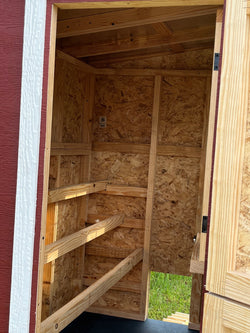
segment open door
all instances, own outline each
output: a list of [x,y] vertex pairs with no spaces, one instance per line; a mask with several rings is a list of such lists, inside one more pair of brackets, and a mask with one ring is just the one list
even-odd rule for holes
[[216,136],[216,143],[214,160],[210,223],[206,285],[208,292],[205,296],[203,323],[203,333],[244,332],[250,332],[250,253],[249,249],[250,231],[250,196],[249,187],[250,175],[249,171],[250,159],[250,113],[248,105],[249,97],[249,18],[243,1],[228,0],[225,19],[222,66]]

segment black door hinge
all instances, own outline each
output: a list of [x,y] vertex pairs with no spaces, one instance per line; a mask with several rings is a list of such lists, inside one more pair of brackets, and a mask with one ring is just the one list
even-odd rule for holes
[[202,231],[203,233],[207,233],[207,226],[208,220],[208,216],[203,216],[202,223]]
[[218,71],[219,69],[220,54],[221,53],[215,53],[214,56],[214,71]]

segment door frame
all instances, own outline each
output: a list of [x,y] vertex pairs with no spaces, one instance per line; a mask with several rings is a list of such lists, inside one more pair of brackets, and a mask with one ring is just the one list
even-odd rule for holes
[[[25,0],[25,19],[23,57],[23,63],[19,144],[18,166],[16,200],[13,255],[9,328],[9,332],[17,332],[21,328],[15,324],[22,322],[22,332],[35,331],[36,314],[41,304],[35,304],[41,293],[37,286],[41,280],[42,273],[39,269],[40,254],[43,253],[46,218],[49,158],[50,146],[50,139],[53,93],[55,50],[55,26],[57,15],[57,9],[108,8],[156,7],[206,5],[223,5],[224,0],[170,0],[106,1],[85,1],[77,2],[73,0],[61,0],[59,4],[53,0]],[[27,112],[31,106],[36,116],[37,116],[34,131],[29,131],[30,121]],[[27,167],[27,161],[34,161],[32,170]],[[26,150],[25,142],[33,142]],[[31,58],[34,67],[30,70]],[[32,98],[36,101],[35,105],[31,104]],[[22,302],[22,311],[20,311],[20,298]],[[36,78],[31,81],[32,73]],[[31,82],[35,83],[33,91]],[[36,32],[35,36],[30,32]],[[23,195],[23,190],[27,195]]]

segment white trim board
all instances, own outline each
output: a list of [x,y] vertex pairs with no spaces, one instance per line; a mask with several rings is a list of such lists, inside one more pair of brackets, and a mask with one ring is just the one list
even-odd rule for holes
[[25,6],[24,32],[23,39],[23,51],[22,70],[21,93],[18,159],[15,216],[12,265],[11,290],[9,324],[9,333],[29,333],[32,278],[35,223],[38,173],[39,155],[42,93],[43,71],[44,49],[46,10],[47,0],[25,0]]

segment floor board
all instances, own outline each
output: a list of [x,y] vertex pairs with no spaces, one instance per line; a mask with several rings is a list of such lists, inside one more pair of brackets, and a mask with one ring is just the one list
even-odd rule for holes
[[186,325],[175,324],[156,320],[149,319],[144,322],[108,316],[89,313],[85,312],[61,332],[64,333],[117,333],[187,333],[196,332],[198,331],[189,330]]

